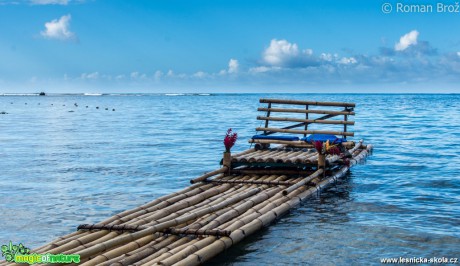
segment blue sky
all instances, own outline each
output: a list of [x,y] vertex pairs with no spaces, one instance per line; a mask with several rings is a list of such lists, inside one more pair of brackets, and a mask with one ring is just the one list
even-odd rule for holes
[[[436,1],[218,1],[173,1],[61,0],[0,0],[0,92],[170,92],[459,92],[460,70],[460,12],[437,12]],[[398,4],[413,5],[430,4],[434,6],[433,12],[405,12],[397,9]],[[392,12],[387,14],[382,11],[382,5],[387,2],[392,6]],[[454,1],[441,3],[455,5]]]

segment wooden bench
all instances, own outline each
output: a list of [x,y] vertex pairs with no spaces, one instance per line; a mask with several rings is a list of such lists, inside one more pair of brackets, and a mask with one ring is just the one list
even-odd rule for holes
[[[311,145],[305,141],[306,137],[310,134],[326,134],[330,135],[341,136],[341,141],[346,141],[346,137],[354,136],[354,132],[348,130],[348,125],[354,125],[355,122],[349,120],[349,116],[355,115],[354,110],[355,104],[342,102],[324,102],[275,99],[260,99],[260,103],[266,103],[268,107],[261,107],[257,110],[266,113],[262,116],[257,116],[257,119],[265,122],[263,127],[257,127],[255,131],[263,132],[249,140],[250,143],[268,144],[272,143],[298,147],[310,147]],[[291,136],[301,135],[298,140],[282,140],[274,138],[270,140],[270,136],[276,133],[287,133]],[[311,128],[314,124],[325,125],[329,127],[335,127],[340,126],[340,129],[330,129],[324,130]],[[277,125],[281,123],[285,123],[293,122],[295,123],[282,127]],[[343,119],[333,119],[332,118],[342,117],[343,115]],[[273,114],[281,114],[276,116]]]

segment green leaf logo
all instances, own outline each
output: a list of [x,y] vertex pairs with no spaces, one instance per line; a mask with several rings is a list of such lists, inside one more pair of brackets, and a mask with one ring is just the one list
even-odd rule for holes
[[8,245],[2,245],[1,248],[2,255],[5,259],[5,260],[9,262],[13,262],[15,254],[18,254],[25,255],[30,253],[30,249],[26,247],[21,243],[18,245],[13,245],[11,241],[10,242]]

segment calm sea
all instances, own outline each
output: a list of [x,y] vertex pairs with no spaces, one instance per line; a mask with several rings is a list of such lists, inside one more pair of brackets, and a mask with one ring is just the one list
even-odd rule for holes
[[130,94],[126,95],[101,95],[0,96],[0,112],[8,112],[0,115],[0,243],[20,243],[33,248],[75,230],[78,224],[98,222],[121,211],[134,207],[187,186],[190,179],[217,168],[223,149],[222,138],[228,128],[232,128],[241,136],[233,151],[242,151],[249,147],[247,140],[261,123],[256,120],[259,97],[270,97],[310,100],[356,102],[355,140],[362,139],[375,146],[374,154],[364,163],[353,168],[347,177],[316,198],[305,202],[275,223],[214,259],[211,264],[236,265],[271,265],[294,264],[329,265],[380,264],[380,257],[460,257],[460,95],[291,94],[143,95]]

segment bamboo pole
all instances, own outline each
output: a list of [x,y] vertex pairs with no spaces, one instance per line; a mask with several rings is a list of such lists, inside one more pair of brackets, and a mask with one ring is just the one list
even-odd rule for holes
[[338,125],[336,124],[347,125],[353,125],[356,123],[353,121],[331,120],[308,119],[304,119],[285,117],[271,117],[257,116],[257,119],[260,120],[280,121],[293,122],[299,122],[311,124],[315,123],[320,124],[331,124]]
[[293,163],[295,159],[296,158],[300,156],[300,157],[304,157],[309,155],[310,153],[311,155],[311,151],[310,149],[307,151],[302,150],[298,152],[296,152],[291,154],[285,158],[282,159],[282,162],[287,163]]
[[[53,247],[53,245],[62,241],[68,241],[68,239],[77,238],[78,238],[81,233],[82,232],[75,231],[77,232],[73,232],[64,236],[58,237],[52,241],[46,244],[32,250],[32,252],[36,253],[40,253],[43,251],[45,251]],[[56,244],[58,245],[60,244]]]
[[[127,253],[107,261],[101,265],[105,266],[114,265],[121,266],[126,265],[130,265],[134,262],[139,261],[146,256],[142,257],[142,254],[151,254],[168,245],[179,239],[179,236],[163,236],[140,248]],[[127,264],[126,263],[127,261],[132,262]]]
[[279,152],[278,151],[277,149],[270,149],[272,150],[267,150],[259,154],[253,156],[247,159],[249,160],[246,161],[251,162],[256,162],[259,158],[267,156],[271,153],[275,152]]
[[288,186],[293,185],[293,182],[281,181],[266,181],[260,180],[262,181],[243,180],[209,180],[211,181],[206,181],[215,184],[221,184],[225,183],[234,184],[251,184],[260,185],[279,186]]
[[191,220],[195,219],[200,216],[214,211],[218,209],[234,203],[246,197],[248,197],[260,191],[261,190],[257,188],[250,190],[240,197],[234,197],[227,200],[215,206],[193,214],[186,216],[181,219],[176,219],[156,225],[144,230],[130,234],[123,235],[105,242],[93,246],[85,249],[80,252],[81,259],[87,258],[99,252],[102,252],[123,244],[143,237],[147,235],[155,233],[166,228],[174,226],[185,222]]
[[318,157],[318,169],[325,169],[326,165],[326,155],[318,152],[317,159]]
[[[214,228],[220,224],[225,221],[239,215],[244,209],[241,208],[247,208],[267,199],[279,192],[279,189],[273,189],[270,195],[264,195],[258,194],[249,199],[243,204],[234,207],[228,212],[223,215],[219,216],[219,218],[212,221],[213,224],[208,224],[205,228]],[[185,257],[196,250],[200,242],[192,244],[188,243],[186,248],[183,248],[180,254],[176,254],[158,263],[160,265],[170,265],[176,262]],[[207,246],[211,242],[215,240],[215,238],[210,237],[205,240],[203,240],[202,247]],[[213,238],[208,241],[209,238]],[[282,176],[278,178],[283,178]],[[245,207],[244,205],[249,205]]]
[[338,131],[322,130],[295,130],[291,129],[273,128],[266,128],[258,127],[257,126],[256,131],[261,131],[280,132],[284,133],[303,134],[328,134],[337,135],[350,136],[354,136],[354,132],[342,132]]
[[[196,246],[195,244],[187,243],[189,244],[183,246],[188,246],[187,248],[181,247],[182,252],[181,254],[191,253],[190,249],[191,251],[196,250]],[[164,263],[169,266],[171,262],[174,261],[180,260],[182,258],[176,254],[172,256],[176,259],[172,259],[168,258],[165,262],[160,263],[160,265],[164,265],[161,263]],[[251,204],[255,204],[254,197],[253,195],[253,197],[243,201],[247,202]],[[163,258],[168,257],[172,254],[163,254],[161,259],[165,259]],[[155,259],[150,263],[146,265],[151,265],[155,262],[159,261],[158,257],[157,259]],[[206,226],[202,228],[204,229],[215,228],[215,226]],[[275,176],[272,176],[268,177],[268,181],[269,180],[277,177]],[[285,178],[282,176],[278,178]],[[232,209],[234,208],[230,206],[231,210]],[[222,209],[218,211],[219,213]],[[214,221],[214,220],[215,219],[211,220]],[[171,253],[173,253],[172,250]],[[256,194],[259,195],[261,194]]]
[[273,158],[276,162],[281,161],[282,161],[282,159],[289,157],[291,154],[295,152],[296,151],[286,149],[285,152],[277,156],[275,157],[277,158]]
[[296,164],[305,164],[309,162],[311,162],[317,158],[317,153],[309,153],[311,154],[299,155],[289,160],[292,162]]
[[[167,219],[175,218],[177,217],[188,213],[189,214],[193,212],[199,211],[203,209],[208,208],[211,206],[218,204],[222,202],[226,199],[230,197],[235,196],[245,191],[243,186],[241,186],[237,189],[236,190],[234,185],[231,189],[227,190],[223,193],[219,193],[215,196],[211,198],[209,198],[209,202],[204,202],[206,201],[201,202],[198,204],[190,206],[189,208],[183,209],[181,211],[174,213],[179,215],[171,216],[174,214],[170,214],[172,215],[159,220],[154,221],[157,223],[163,222],[169,220]],[[241,179],[246,179],[250,178],[249,176],[245,176]],[[234,190],[233,192],[229,193],[227,192]],[[188,209],[187,212],[183,212],[187,209]]]
[[273,103],[282,104],[303,105],[309,105],[326,106],[347,107],[355,107],[355,103],[335,102],[328,102],[308,101],[293,100],[279,99],[260,99],[260,103]]
[[355,142],[353,141],[345,141],[347,142],[343,142],[342,145],[343,146],[347,149],[350,149],[354,147],[355,146]]
[[[281,188],[276,188],[264,191],[237,206],[234,206],[229,210],[213,220],[202,228],[209,229],[216,228],[221,225],[239,216],[263,201],[268,200],[276,194],[281,191]],[[225,229],[229,232],[230,230]]]
[[271,150],[261,150],[254,153],[251,153],[245,156],[238,158],[237,159],[238,162],[246,162],[250,161],[254,158],[257,158],[258,156],[262,156],[262,155],[267,153],[271,151]]
[[193,205],[198,203],[206,199],[221,193],[230,188],[231,188],[231,185],[223,185],[221,186],[213,188],[215,189],[210,189],[186,199],[180,201],[172,205],[162,209],[156,212],[151,214],[148,218],[149,220],[153,220],[157,219],[162,218],[175,212],[184,208],[186,208]]
[[[131,232],[140,231],[148,228],[147,226],[131,225],[112,225],[90,224],[80,224],[77,229],[80,230],[105,230],[112,231]],[[211,230],[189,229],[184,229],[168,228],[161,231],[161,233],[166,234],[170,234],[179,235],[183,234],[192,235],[197,235],[218,236],[228,236],[231,232],[224,230]]]
[[172,194],[165,195],[150,202],[142,205],[133,209],[124,211],[113,216],[103,221],[101,221],[101,223],[106,224],[113,222],[122,218],[128,215],[142,210],[147,209],[156,205],[160,204],[173,198],[180,197],[186,193],[191,191],[197,188],[203,184],[198,184],[194,186],[190,186],[180,191],[171,193]]
[[[148,224],[155,224],[160,223],[166,220],[175,218],[192,209],[212,201],[220,195],[227,195],[234,188],[231,188],[227,190],[222,190],[217,194],[213,196],[207,198],[202,201],[184,208],[180,207],[179,209],[176,204],[176,206],[172,207],[174,211],[173,211],[168,215],[162,218],[158,218],[158,214],[161,210],[144,214],[133,219],[129,221],[131,225],[141,225],[143,220]],[[182,204],[185,201],[183,200]]]
[[[228,196],[233,197],[235,197],[240,195],[241,194],[246,193],[247,190],[253,188],[262,189],[265,187],[256,186],[249,184],[241,184],[243,185],[239,185],[239,189],[234,192],[234,193]],[[220,203],[223,199],[226,199],[223,196],[222,199],[219,200],[211,203],[206,206],[202,207],[204,208],[206,207],[208,208],[215,205]],[[249,181],[256,181],[259,179],[263,178],[265,177],[261,177],[255,176],[251,178],[250,177]],[[198,211],[202,209],[196,209],[198,210],[194,210],[194,211]],[[273,179],[270,177],[267,180]]]
[[[224,152],[223,155],[222,163],[223,167],[227,167],[228,170],[231,169],[231,159],[232,161],[231,156],[232,158],[231,153],[232,152]],[[228,173],[228,171],[224,172],[227,173]]]
[[[201,263],[209,259],[218,253],[224,250],[232,245],[234,240],[229,237],[222,237],[224,238],[217,239],[213,243],[190,255],[182,261],[177,262],[177,265],[187,265],[191,263],[190,259],[198,260],[190,265],[194,265],[197,263]],[[245,221],[240,220],[239,226],[247,225],[247,222],[251,221],[251,222],[255,221],[259,223],[263,226],[264,222],[262,221],[267,219],[260,216],[262,215],[262,213],[253,213],[255,217],[251,217]],[[223,250],[216,249],[216,245],[219,246]],[[214,247],[209,251],[207,251],[209,246]],[[216,254],[209,253],[217,251]],[[204,250],[204,256],[201,254]],[[277,214],[274,214],[276,219]],[[265,223],[269,223],[266,220]],[[210,257],[206,257],[207,254]],[[258,219],[257,217],[262,217]],[[268,208],[272,208],[271,206]],[[239,230],[241,229],[236,229]]]
[[264,162],[268,159],[275,157],[278,155],[282,154],[285,152],[281,150],[277,150],[272,152],[266,154],[266,155],[259,157],[255,160],[258,162]]
[[[208,260],[224,250],[228,248],[234,244],[240,241],[246,236],[251,234],[273,220],[279,215],[275,211],[271,211],[271,212],[264,214],[259,218],[257,218],[250,223],[245,225],[239,229],[238,229],[229,237],[221,238],[213,242],[213,243],[190,255],[183,260],[176,263],[176,265],[196,265],[203,262]],[[288,205],[284,205],[282,210],[288,210],[290,206]],[[276,211],[281,212],[277,209]]]
[[285,196],[292,192],[294,190],[298,188],[307,184],[315,178],[316,178],[323,174],[326,171],[323,169],[319,169],[311,175],[303,179],[302,180],[302,181],[296,183],[296,184],[289,187],[284,190],[283,190],[282,194]]
[[254,154],[257,154],[263,151],[259,150],[255,150],[255,151],[241,155],[242,156],[232,156],[232,162],[236,162],[234,161],[239,160],[246,157],[251,156]]
[[192,246],[198,242],[200,240],[196,239],[193,239],[181,245],[169,250],[169,251],[163,253],[158,256],[150,261],[144,264],[143,265],[143,266],[147,266],[158,265],[158,261],[159,262],[172,256],[180,251],[185,249],[190,246]]
[[81,245],[83,245],[102,237],[109,233],[106,231],[99,231],[93,233],[71,241],[61,246],[58,246],[48,251],[49,253],[54,254],[58,254],[77,247]]
[[274,188],[271,192],[276,193],[268,199],[261,202],[255,206],[246,210],[242,215],[238,216],[236,220],[231,220],[219,226],[222,228],[232,231],[239,229],[242,226],[254,220],[267,211],[290,199],[292,195],[300,192],[301,191],[305,190],[305,187],[300,187],[288,196],[284,197],[281,193],[277,193],[280,191],[279,188]]
[[115,257],[117,257],[134,250],[141,247],[152,241],[155,237],[154,233],[150,235],[147,235],[136,240],[131,241],[120,246],[114,249],[108,251],[102,254],[96,256],[85,262],[79,265],[84,266],[90,266],[99,264],[107,261]]
[[[217,211],[213,214],[206,218],[195,220],[195,224],[200,225],[201,228],[215,228],[207,226],[209,223],[222,218],[217,218],[222,215],[223,215],[229,211],[233,210],[234,208],[233,206],[229,206],[224,209],[223,209]],[[273,176],[268,176],[267,178],[261,177],[266,181],[280,181],[284,180],[287,176],[279,176],[271,175]],[[248,201],[255,203],[258,201],[253,197],[243,201],[239,204],[243,204]],[[262,196],[268,191],[266,190],[265,190],[261,192],[256,195],[262,195]],[[260,188],[265,189],[265,185]]]
[[355,151],[361,148],[363,141],[364,140],[360,140],[354,147],[348,150],[351,154]]
[[[190,213],[191,211],[195,211],[200,209],[211,204],[215,204],[220,202],[226,199],[227,198],[232,196],[240,190],[237,186],[233,186],[229,189],[225,191],[207,199],[201,202],[191,206],[190,207],[179,210],[174,213],[178,215],[177,217],[186,213]],[[154,220],[154,222],[162,222],[162,220],[171,219],[171,217],[173,218],[177,218],[173,216],[168,216],[159,220]],[[247,179],[247,177],[243,177],[242,179]]]
[[[182,246],[176,246],[175,248],[161,254],[152,260],[147,262],[147,263],[142,264],[143,266],[160,265],[165,265],[161,262],[163,261],[171,261],[171,256],[173,259],[178,255],[184,254],[184,250],[186,252],[191,249],[193,250],[197,250],[203,246],[207,244],[210,244],[214,238],[215,237],[205,237],[207,238],[199,239],[194,239],[181,245]],[[181,258],[177,259],[175,260],[181,260]]]
[[[215,187],[208,191],[208,195],[204,195],[204,200],[191,204],[190,199],[192,198],[189,198],[181,202],[182,206],[171,206],[171,209],[168,210],[169,214],[168,216],[164,216],[165,213],[163,211],[163,216],[157,212],[142,216],[134,219],[141,218],[148,221],[154,221],[158,223],[168,219],[166,218],[174,218],[177,213],[181,215],[189,210],[193,210],[195,206],[195,208],[208,203],[214,201],[215,198],[222,199],[224,195],[226,196],[230,195],[229,192],[234,189],[232,186],[218,186],[220,187]],[[189,205],[185,207],[183,204]],[[209,194],[211,191],[213,195]],[[225,181],[228,178],[224,178]],[[155,220],[159,218],[161,220]]]
[[224,166],[221,168],[216,170],[205,174],[197,178],[190,180],[191,185],[192,184],[203,181],[212,176],[214,176],[218,174],[223,173],[229,170],[230,169],[226,166]]
[[124,223],[133,219],[134,218],[138,217],[140,214],[144,214],[156,211],[172,205],[191,196],[194,196],[205,191],[212,186],[207,185],[201,186],[199,186],[192,190],[188,191],[184,193],[168,199],[163,201],[158,204],[138,211],[122,217],[115,221],[113,222],[117,224]]
[[98,244],[111,239],[121,234],[117,232],[114,232],[104,231],[108,234],[106,234],[102,237],[96,239],[88,243],[84,244],[82,244],[74,248],[64,251],[70,254],[78,254],[79,251],[82,250],[87,247]]
[[198,240],[194,243],[184,248],[182,248],[173,253],[171,250],[170,254],[172,255],[168,257],[163,259],[156,264],[161,265],[172,265],[177,262],[180,261],[185,258],[190,254],[199,250],[214,242],[217,238],[215,237],[207,237],[201,240]]
[[275,154],[267,158],[265,158],[265,161],[269,163],[273,163],[279,160],[283,160],[281,159],[288,157],[291,152],[289,151],[284,151],[283,153]]
[[327,156],[326,159],[326,163],[329,165],[334,163],[340,160],[340,156],[336,155],[330,155],[332,156]]
[[169,210],[173,208],[177,208],[179,204],[183,204],[183,202],[204,192],[206,187],[205,185],[201,187],[186,193],[179,197],[179,196],[166,201],[161,204],[161,206],[157,205],[136,213],[131,214],[122,218],[118,224],[124,224],[128,223],[135,224],[141,224],[149,222],[143,218],[148,217],[160,213],[164,214],[165,209]]
[[253,148],[246,150],[236,154],[232,155],[232,157],[239,157],[255,151],[255,149]]
[[355,112],[351,111],[339,111],[321,110],[301,109],[281,108],[258,108],[258,111],[264,111],[279,112],[298,113],[303,113],[310,114],[308,113],[316,114],[320,114],[339,115],[355,115]]
[[[255,213],[260,214],[259,211],[262,208],[268,203],[269,203],[274,199],[281,198],[277,194],[282,188],[277,187],[275,188],[269,188],[260,193],[256,196],[247,200],[248,202],[253,204],[247,206],[245,202],[239,206],[229,208],[227,215],[233,210],[237,211],[239,218],[250,213]],[[222,215],[224,217],[215,218],[207,225],[203,228],[213,228],[221,224],[221,228],[225,228],[229,230],[236,229],[229,227],[225,224],[232,223],[232,221],[222,220],[226,216]],[[273,180],[281,181],[286,179],[286,176],[279,176]],[[213,226],[212,223],[217,223],[215,222],[219,222]],[[298,180],[296,179],[293,181],[295,182]]]
[[[237,175],[242,174],[264,175],[302,175],[311,174],[311,171],[305,170],[297,170],[281,169],[261,168],[243,168],[241,169],[232,169],[232,173]],[[211,181],[215,181],[217,180],[213,180]]]
[[[154,253],[147,254],[148,255],[144,258],[140,260],[136,261],[128,261],[131,263],[125,263],[123,260],[123,265],[137,265],[135,266],[149,264],[151,261],[165,253],[171,250],[188,242],[190,242],[189,238],[184,237],[160,249]],[[145,255],[146,254],[141,254],[141,255]]]

